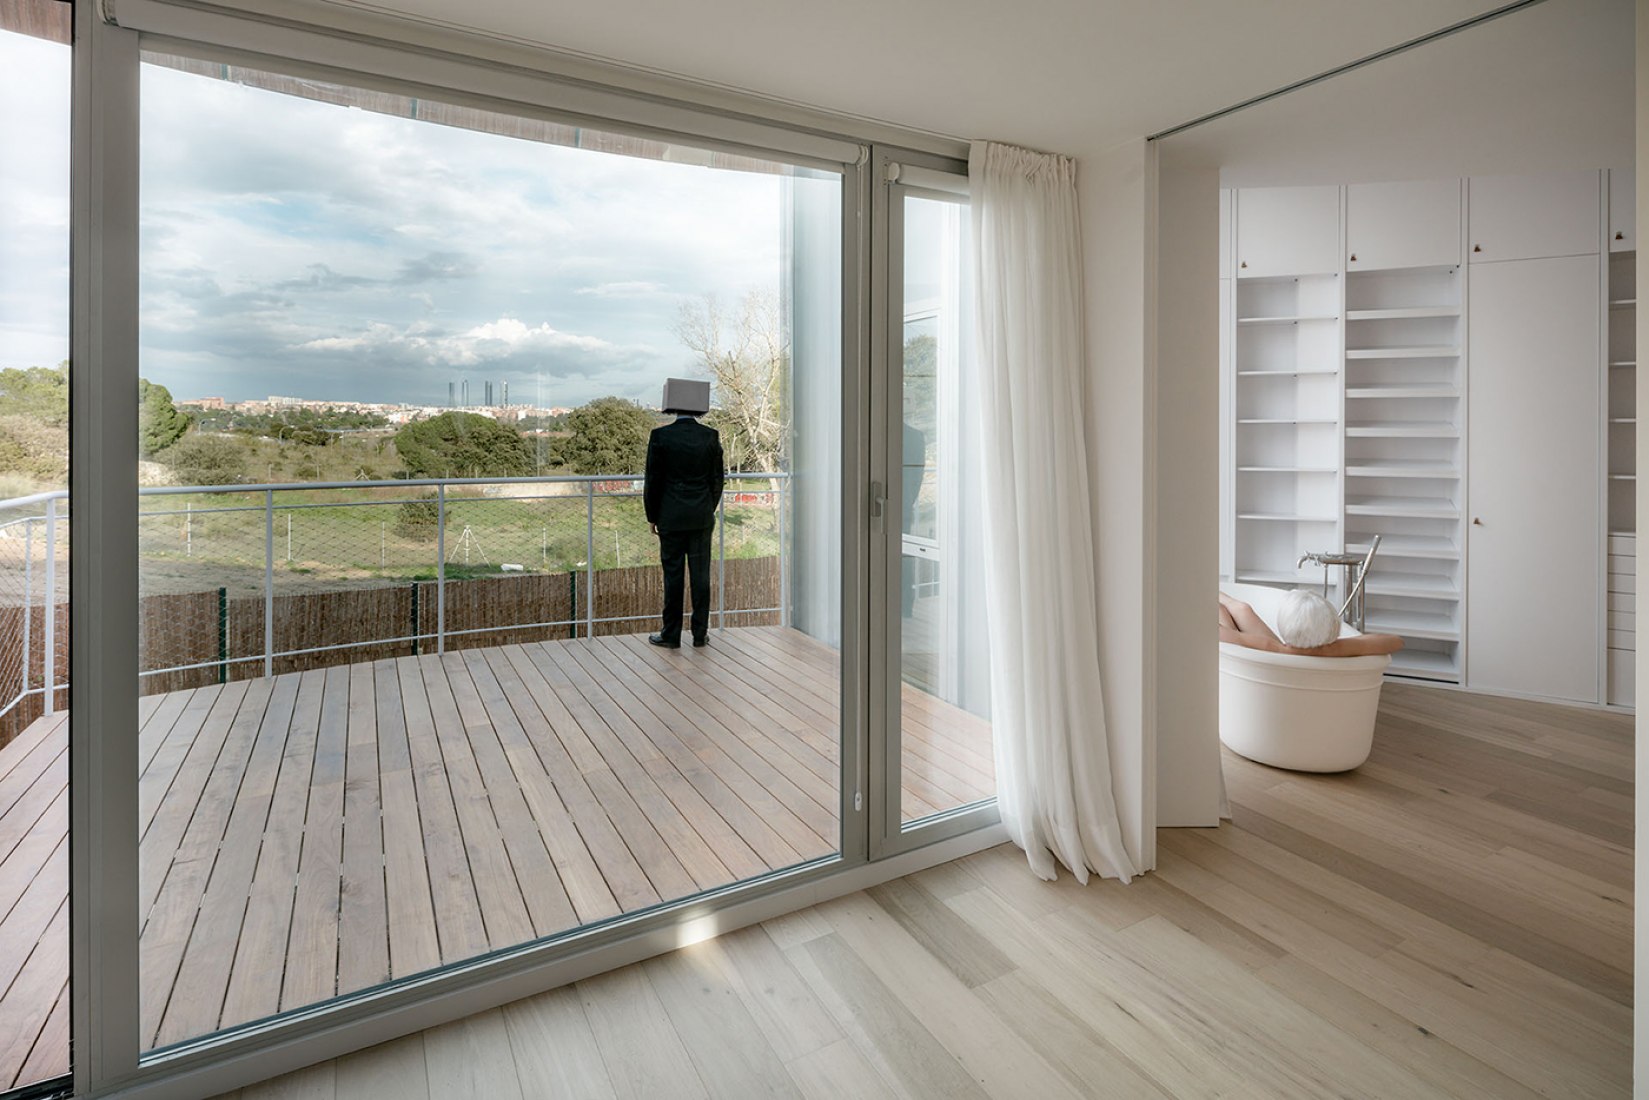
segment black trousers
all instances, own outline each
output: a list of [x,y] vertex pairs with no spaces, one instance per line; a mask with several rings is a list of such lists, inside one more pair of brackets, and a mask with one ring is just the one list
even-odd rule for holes
[[703,638],[708,630],[710,599],[710,565],[712,528],[691,531],[659,531],[665,595],[662,617],[661,635],[668,640],[680,640],[683,614],[683,565],[685,561],[690,582],[692,603],[691,630],[694,638]]

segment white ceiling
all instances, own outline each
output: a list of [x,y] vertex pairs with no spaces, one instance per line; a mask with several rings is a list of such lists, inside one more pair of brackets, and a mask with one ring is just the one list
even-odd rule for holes
[[1092,151],[1159,130],[1495,8],[1505,0],[1021,0],[595,0],[549,3],[538,0],[465,0],[457,16],[450,0],[334,0],[344,6],[408,15],[427,22],[468,28],[840,112],[964,138],[984,137],[1074,153]]
[[1165,163],[1219,166],[1226,186],[1329,183],[1533,172],[1567,168],[1630,167],[1634,159],[1634,10],[1632,0],[1551,0],[1437,41],[1164,140]]

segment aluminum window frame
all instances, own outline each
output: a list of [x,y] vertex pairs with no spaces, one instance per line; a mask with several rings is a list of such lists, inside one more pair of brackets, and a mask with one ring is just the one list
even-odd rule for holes
[[[77,0],[74,11],[72,156],[71,495],[77,546],[71,560],[71,682],[76,683],[70,732],[71,1020],[75,1095],[171,1096],[222,1091],[468,1014],[1002,842],[993,804],[943,816],[935,825],[887,844],[876,836],[874,785],[899,776],[875,764],[886,742],[886,665],[877,666],[877,561],[885,565],[887,543],[873,540],[870,499],[887,435],[872,424],[878,384],[873,328],[887,317],[885,286],[873,277],[873,241],[887,242],[886,188],[872,185],[870,145],[853,139],[850,120],[839,133],[767,116],[754,98],[741,112],[687,91],[678,99],[588,83],[478,57],[149,0]],[[140,73],[145,50],[209,57],[285,74],[395,92],[820,168],[841,175],[841,705],[840,851],[837,855],[552,938],[536,941],[154,1051],[142,1050],[138,928],[138,538],[137,431],[140,109]],[[950,175],[966,169],[959,144],[912,133],[912,147],[950,147],[954,157],[897,149],[901,159]],[[866,123],[865,131],[885,136],[888,126]]]
[[906,854],[926,845],[1001,825],[998,804],[994,798],[951,808],[905,825],[901,813],[902,739],[901,605],[897,596],[906,544],[898,522],[902,496],[904,299],[904,199],[914,197],[956,203],[967,202],[967,163],[962,160],[880,145],[873,147],[870,177],[877,182],[871,210],[877,229],[872,242],[871,284],[880,288],[872,303],[871,395],[872,417],[870,460],[882,499],[871,529],[870,598],[876,627],[869,636],[870,692],[877,705],[870,716],[872,745],[870,857],[873,861]]

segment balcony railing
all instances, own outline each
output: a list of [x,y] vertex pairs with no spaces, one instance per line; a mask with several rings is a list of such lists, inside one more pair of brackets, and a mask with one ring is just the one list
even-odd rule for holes
[[[369,481],[143,488],[140,492],[141,675],[147,692],[289,670],[399,653],[442,653],[455,646],[502,643],[509,637],[591,637],[657,618],[661,588],[656,541],[646,527],[638,476],[616,475]],[[0,501],[0,722],[0,743],[11,725],[62,706],[66,680],[68,493],[59,491]],[[783,474],[730,474],[718,515],[714,553],[712,622],[789,622],[786,520],[788,477]],[[598,578],[610,573],[606,599]]]

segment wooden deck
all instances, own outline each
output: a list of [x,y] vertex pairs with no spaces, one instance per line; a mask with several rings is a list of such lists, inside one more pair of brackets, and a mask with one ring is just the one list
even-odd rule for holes
[[[823,856],[838,848],[837,654],[793,629],[756,627],[719,632],[706,649],[657,650],[638,635],[546,642],[342,666],[145,697],[140,717],[141,971],[144,1042],[160,1046]],[[0,1088],[67,1071],[67,725],[62,714],[40,720],[0,752],[0,1058]],[[907,820],[994,794],[989,726],[982,720],[907,688],[903,800]]]

